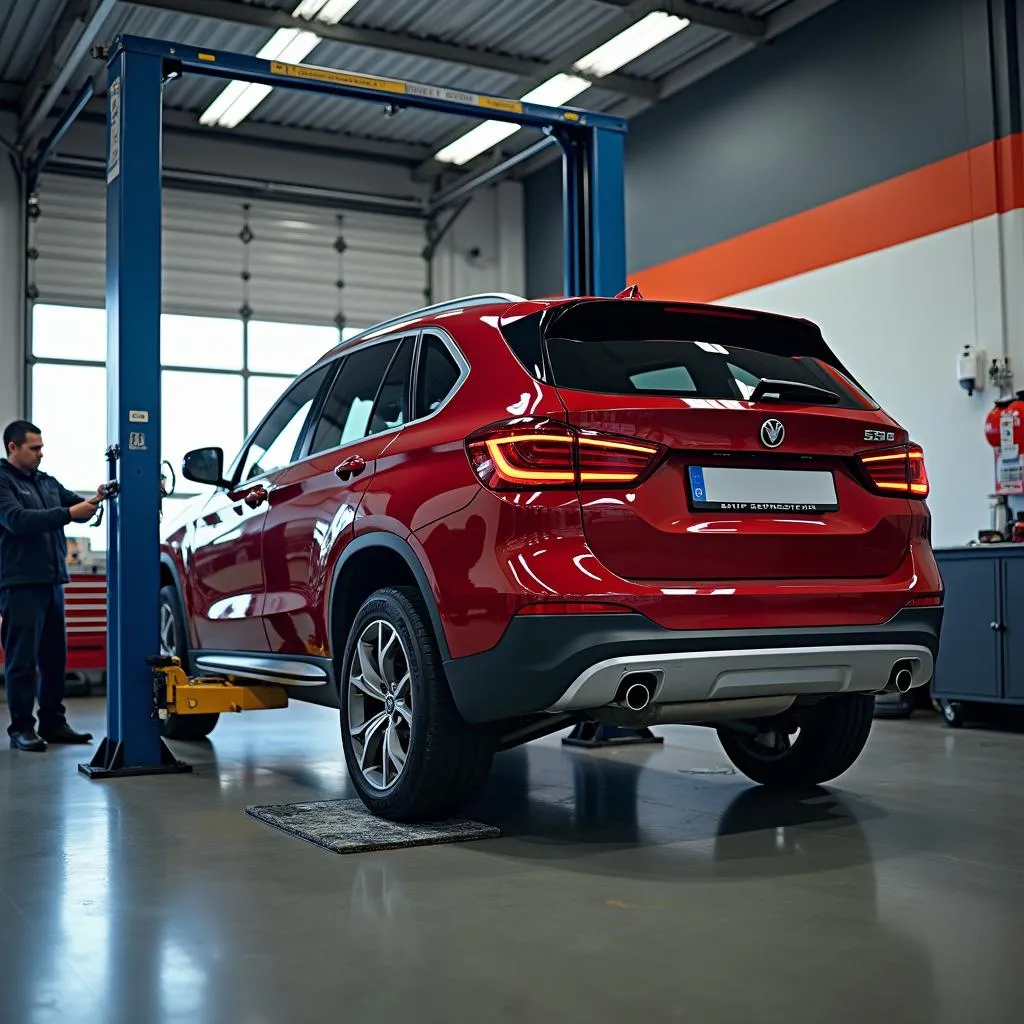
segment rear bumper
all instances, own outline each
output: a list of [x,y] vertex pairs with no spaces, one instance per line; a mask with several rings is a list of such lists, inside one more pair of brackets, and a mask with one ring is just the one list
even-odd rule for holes
[[786,629],[693,631],[663,629],[640,614],[521,616],[514,618],[498,645],[486,652],[447,661],[445,667],[456,705],[464,719],[477,724],[546,711],[580,712],[610,703],[623,676],[632,671],[652,672],[658,681],[655,702],[714,700],[754,696],[817,694],[878,690],[885,685],[894,664],[911,661],[915,687],[926,684],[931,678],[942,620],[942,608],[905,609],[881,625]]

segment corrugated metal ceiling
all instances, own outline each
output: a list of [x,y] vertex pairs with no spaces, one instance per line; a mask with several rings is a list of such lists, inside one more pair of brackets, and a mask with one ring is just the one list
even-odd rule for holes
[[0,81],[22,82],[29,78],[41,45],[51,30],[64,6],[65,0],[0,0]]
[[[579,38],[613,23],[622,10],[599,0],[398,0],[362,0],[345,19],[345,24],[394,32],[515,57],[547,61],[565,52]],[[277,89],[251,115],[254,122],[429,145],[433,145],[468,126],[466,119],[429,111],[406,110],[387,118],[379,105]],[[514,74],[429,58],[325,41],[308,57],[306,62],[361,72],[447,85],[470,91],[516,96],[527,86]],[[120,1],[97,38],[109,42],[122,32],[218,49],[254,53],[271,37],[272,30],[201,17],[165,12]],[[67,0],[0,0],[0,80],[24,83]],[[634,77],[655,81],[726,38],[724,33],[694,24],[622,70]],[[172,108],[198,113],[219,93],[222,83],[192,75],[168,89],[167,102]],[[580,97],[580,104],[595,110],[613,109],[620,96],[594,87]],[[782,5],[787,0],[732,0],[732,9],[760,14]],[[86,57],[67,86],[73,92],[102,68]],[[230,0],[235,3],[290,12],[299,0]]]

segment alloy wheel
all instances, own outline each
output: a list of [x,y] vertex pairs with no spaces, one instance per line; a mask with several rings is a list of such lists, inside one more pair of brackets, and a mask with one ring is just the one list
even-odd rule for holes
[[371,786],[379,790],[387,789],[396,782],[404,770],[410,747],[412,724],[412,689],[408,654],[399,634],[389,622],[378,619],[368,624],[359,636],[349,668],[348,705],[347,726],[361,774]]

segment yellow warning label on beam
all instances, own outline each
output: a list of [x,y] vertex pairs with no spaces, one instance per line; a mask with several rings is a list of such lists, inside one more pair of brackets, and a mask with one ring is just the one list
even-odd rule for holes
[[216,56],[214,55],[202,52],[200,52],[197,54],[199,61],[210,62],[216,62]]
[[295,65],[271,61],[271,73],[309,80],[350,86],[395,94],[405,94],[406,86],[404,82],[383,78],[367,76],[313,66]]
[[482,107],[490,109],[514,113],[521,113],[523,108],[521,103],[518,101],[481,96],[478,99],[478,104]]
[[520,101],[480,95],[464,91],[377,77],[367,76],[325,68],[271,61],[271,73],[325,83],[345,85],[392,94],[415,96],[468,106],[519,114],[524,110]]

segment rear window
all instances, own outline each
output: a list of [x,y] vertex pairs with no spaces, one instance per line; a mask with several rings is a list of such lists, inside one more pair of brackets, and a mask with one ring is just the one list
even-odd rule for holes
[[[877,407],[852,381],[812,324],[786,318],[742,312],[703,313],[659,303],[618,301],[587,302],[551,310],[537,316],[521,318],[505,336],[518,356],[528,336],[534,339],[524,363],[534,374],[561,388],[616,395],[659,395],[722,400],[748,400],[761,379],[784,380],[836,392],[841,408]],[[544,363],[542,368],[535,348],[542,344]]]

